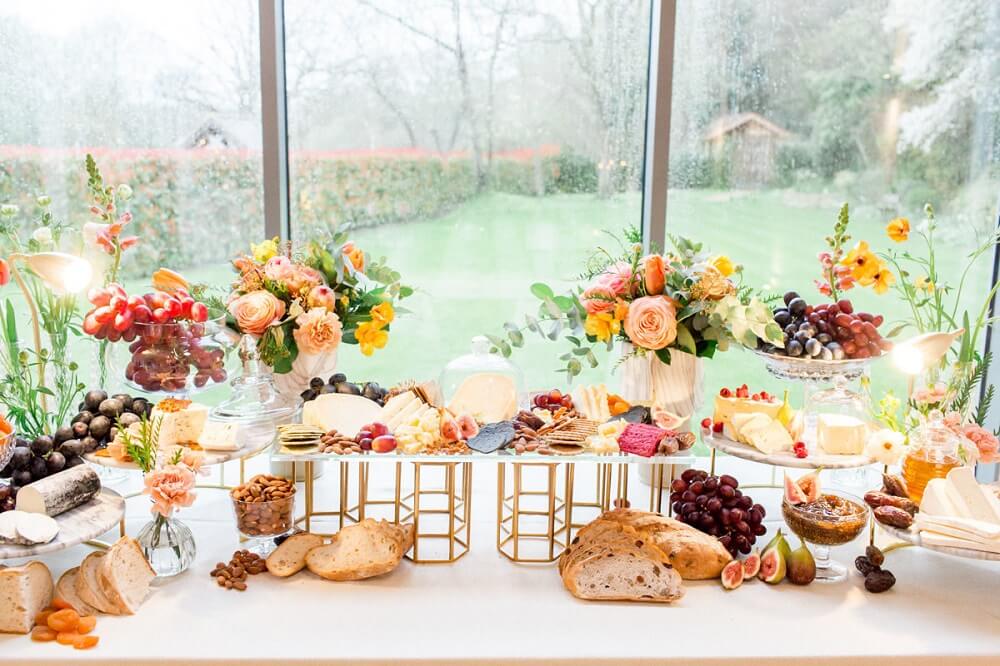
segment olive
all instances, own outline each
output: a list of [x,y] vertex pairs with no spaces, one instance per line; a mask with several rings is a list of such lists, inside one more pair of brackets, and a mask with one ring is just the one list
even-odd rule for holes
[[107,392],[99,389],[88,391],[84,398],[85,409],[94,412],[98,411],[102,402],[108,398]]
[[337,386],[328,384],[327,384],[322,387],[320,394],[337,393],[338,391]]
[[310,401],[314,400],[317,396],[317,390],[310,388],[300,393],[300,396],[303,401]]
[[53,439],[56,444],[60,443],[73,438],[74,434],[74,428],[69,426],[62,426],[55,431]]
[[87,410],[83,410],[74,417],[71,422],[73,424],[78,423],[82,423],[89,424],[93,417],[93,413]]
[[124,407],[120,400],[113,398],[108,398],[100,403],[99,408],[100,413],[110,419],[114,419],[120,416],[124,412]]
[[329,378],[328,384],[333,385],[347,381],[347,376],[343,373],[336,373]]
[[311,389],[316,390],[320,389],[325,383],[323,379],[319,377],[314,377],[310,380],[309,385]]
[[53,451],[45,460],[47,468],[48,474],[54,474],[64,470],[66,459],[63,454],[58,451]]
[[369,382],[364,384],[364,386],[361,395],[369,400],[378,401],[381,395],[381,391],[379,385],[374,382]]
[[31,442],[30,449],[37,456],[43,456],[49,453],[53,448],[54,443],[52,438],[43,434],[42,436],[37,437]]
[[120,394],[116,394],[110,397],[118,400],[122,405],[124,410],[128,411],[132,411],[133,401],[133,397],[127,394],[121,393]]
[[339,393],[344,394],[361,395],[361,389],[355,384],[346,381],[336,385],[336,392]]
[[111,427],[111,420],[107,417],[102,415],[100,416],[95,416],[89,424],[90,435],[99,440],[103,440],[107,438]]
[[90,427],[87,423],[79,422],[72,425],[72,437],[79,439],[88,435]]

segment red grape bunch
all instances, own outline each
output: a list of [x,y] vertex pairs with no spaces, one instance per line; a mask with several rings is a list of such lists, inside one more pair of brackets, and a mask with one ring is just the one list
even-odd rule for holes
[[784,348],[761,343],[763,351],[792,357],[813,358],[824,360],[862,359],[878,356],[892,348],[892,343],[881,336],[877,329],[884,322],[884,316],[855,311],[850,299],[842,299],[834,303],[810,305],[793,290],[784,295],[784,306],[776,308],[773,312],[774,321],[783,329]]
[[674,514],[677,519],[708,534],[717,537],[722,544],[734,557],[739,553],[750,554],[757,537],[765,534],[766,529],[763,523],[765,509],[739,490],[739,482],[731,475],[711,476],[705,471],[687,468],[680,477],[672,482],[670,497]]

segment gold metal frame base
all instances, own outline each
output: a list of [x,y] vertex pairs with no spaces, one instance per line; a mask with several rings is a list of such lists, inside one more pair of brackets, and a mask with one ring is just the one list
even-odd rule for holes
[[[498,463],[496,542],[497,549],[505,558],[518,563],[552,563],[569,544],[571,516],[570,504],[564,499],[573,495],[574,463]],[[526,468],[544,469],[544,482],[538,487],[532,488],[524,475]],[[544,531],[528,532],[522,524],[522,518],[537,523],[544,519]],[[558,473],[562,466],[564,494],[559,494]],[[508,466],[512,468],[512,482],[510,495],[507,482]],[[525,550],[536,552],[539,545],[542,553],[539,557],[526,555]],[[538,499],[544,499],[539,508]]]

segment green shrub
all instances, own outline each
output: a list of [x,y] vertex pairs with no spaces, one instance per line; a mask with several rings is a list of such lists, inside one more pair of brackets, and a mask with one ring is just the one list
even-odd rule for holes
[[552,190],[559,193],[596,193],[598,188],[598,179],[597,166],[593,159],[575,153],[570,149],[556,156],[548,158],[550,169],[553,175]]
[[783,187],[790,187],[798,181],[800,173],[813,169],[813,161],[812,154],[806,145],[795,143],[786,143],[779,146],[775,156],[775,180],[774,184]]

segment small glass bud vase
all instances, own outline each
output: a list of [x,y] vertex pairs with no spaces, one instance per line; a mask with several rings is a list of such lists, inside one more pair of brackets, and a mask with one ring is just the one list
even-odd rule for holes
[[144,526],[136,537],[144,554],[157,576],[157,581],[180,574],[189,568],[196,556],[196,544],[191,530],[183,523],[172,516],[166,517],[156,513],[155,518]]

